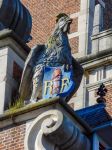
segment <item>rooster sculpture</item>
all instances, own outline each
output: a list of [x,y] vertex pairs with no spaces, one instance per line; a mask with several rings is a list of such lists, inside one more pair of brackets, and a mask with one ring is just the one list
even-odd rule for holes
[[79,63],[72,57],[71,53],[71,49],[69,44],[68,35],[70,28],[70,24],[72,23],[72,19],[67,15],[63,13],[62,13],[58,15],[56,20],[56,24],[55,28],[50,37],[45,45],[37,45],[33,48],[31,50],[26,60],[23,72],[20,86],[19,90],[20,96],[24,98],[26,101],[26,99],[30,99],[31,102],[36,102],[37,100],[42,98],[42,85],[44,73],[44,68],[45,66],[54,67],[65,65],[70,66],[72,65],[74,74],[75,86],[74,92],[66,99],[68,99],[71,97],[78,88],[80,84],[82,78],[83,72],[83,70]]

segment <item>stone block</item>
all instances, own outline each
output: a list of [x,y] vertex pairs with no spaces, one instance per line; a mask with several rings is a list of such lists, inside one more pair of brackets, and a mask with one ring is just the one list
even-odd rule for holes
[[9,47],[3,47],[0,51],[0,67],[1,65],[0,74],[0,92],[1,102],[0,113],[3,113],[4,109],[7,109],[9,106],[11,102],[12,98],[12,90],[16,88],[17,88],[17,84],[13,77],[13,66],[14,62],[18,63],[23,69],[24,63],[24,62],[15,52],[14,50]]
[[92,36],[92,53],[96,53],[102,51],[112,49],[112,29],[111,29],[104,31],[99,33],[99,34]]
[[[17,68],[19,66],[21,69],[21,71],[24,66],[24,61],[27,55],[27,51],[26,53],[24,44],[19,41],[19,42],[14,39],[16,37],[9,37],[13,35],[11,35],[11,31],[5,30],[0,32],[0,66],[0,99],[1,97],[0,104],[0,114],[4,113],[4,109],[5,111],[9,106],[11,102],[13,99],[12,97],[14,92],[17,91],[18,85],[19,87],[19,82],[20,82],[18,78],[18,73],[20,77],[20,73],[16,71],[18,71],[20,69],[16,68],[14,71],[14,65],[17,64]],[[13,76],[15,75],[15,71],[17,77]]]

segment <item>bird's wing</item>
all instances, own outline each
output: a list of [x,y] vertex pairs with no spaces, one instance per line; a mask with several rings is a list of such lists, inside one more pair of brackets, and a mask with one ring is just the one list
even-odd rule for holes
[[82,67],[77,60],[72,57],[72,61],[73,73],[73,79],[75,83],[75,87],[73,91],[71,92],[73,93],[69,93],[71,94],[67,97],[66,98],[65,100],[67,101],[71,100],[70,99],[74,94],[74,92],[75,94],[78,89],[82,80],[83,75],[84,71]]
[[33,73],[33,69],[35,62],[35,57],[37,57],[36,59],[37,61],[40,54],[44,49],[44,45],[36,45],[36,46],[32,48],[25,62],[24,68],[23,71],[20,85],[19,90],[20,97],[22,97],[22,99],[26,100],[30,98],[31,94],[31,89],[32,79]]

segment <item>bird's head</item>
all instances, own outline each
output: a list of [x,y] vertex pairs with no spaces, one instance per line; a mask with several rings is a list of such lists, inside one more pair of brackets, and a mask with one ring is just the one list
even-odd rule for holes
[[67,15],[65,13],[61,13],[57,16],[56,23],[58,24],[58,28],[63,32],[65,33],[69,33],[70,29],[70,24],[72,23],[72,19]]

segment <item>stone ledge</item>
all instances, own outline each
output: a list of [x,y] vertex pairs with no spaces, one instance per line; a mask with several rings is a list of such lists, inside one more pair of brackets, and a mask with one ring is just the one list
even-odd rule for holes
[[107,57],[112,56],[112,49],[108,49],[108,50],[98,52],[95,54],[91,54],[87,56],[79,58],[78,61],[80,64],[84,65],[88,63],[90,63],[94,61],[98,61],[96,60],[107,58],[105,57],[109,56]]
[[0,130],[2,130],[2,129],[12,125],[15,124],[17,124],[15,125],[22,123],[20,122],[25,122],[29,120],[34,119],[40,114],[48,110],[53,109],[60,110],[60,108],[63,112],[65,110],[67,113],[71,115],[72,119],[76,122],[81,126],[82,126],[85,131],[87,131],[88,134],[91,134],[92,130],[88,125],[87,123],[82,120],[79,116],[75,114],[74,110],[64,101],[58,97],[55,98],[47,100],[41,101],[35,104],[29,105],[25,107],[18,109],[17,110],[13,112],[9,112],[7,111],[2,115],[0,117]]
[[10,111],[10,110],[5,111],[3,115],[0,115],[0,121],[2,121],[9,118],[15,117],[21,114],[22,114],[35,110],[46,106],[51,105],[57,102],[58,100],[59,102],[59,98],[57,97],[58,98],[53,98],[48,100],[46,99],[47,100],[42,100],[34,104],[32,104],[26,105],[26,106],[19,109],[17,109],[13,111],[14,110]]
[[94,60],[94,59],[98,59],[102,57],[106,57],[112,55],[112,49],[108,49],[110,50],[101,51],[95,54],[91,54],[84,57],[79,58],[78,61],[79,63],[83,63]]
[[103,31],[98,34],[92,36],[91,39],[94,40],[98,38],[100,38],[110,35],[112,35],[112,29],[108,29],[108,30]]

